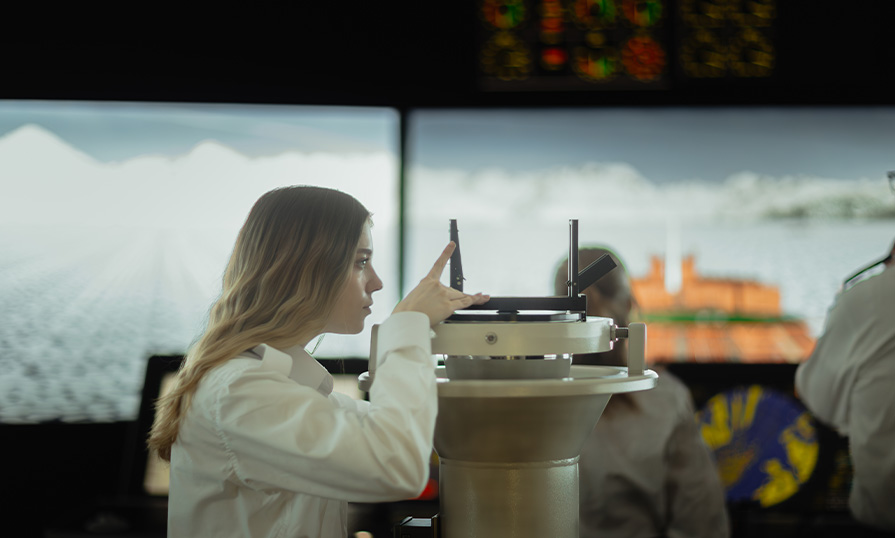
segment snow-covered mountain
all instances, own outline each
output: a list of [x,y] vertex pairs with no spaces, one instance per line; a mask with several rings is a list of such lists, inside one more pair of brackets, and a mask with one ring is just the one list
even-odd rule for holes
[[85,153],[73,147],[52,132],[36,124],[26,124],[0,138],[0,161],[7,172],[19,169],[21,174],[30,176],[46,168],[63,166],[76,167],[85,167],[97,164],[97,161]]
[[269,157],[250,158],[221,143],[211,140],[201,142],[185,155],[174,157],[147,155],[120,162],[108,163],[97,161],[40,126],[29,123],[0,138],[0,186],[4,194],[0,199],[0,225],[16,224],[210,228],[237,229],[257,196],[275,187],[292,184],[317,184],[341,189],[357,197],[383,220],[393,220],[396,165],[394,156],[386,153],[343,154],[291,152]]

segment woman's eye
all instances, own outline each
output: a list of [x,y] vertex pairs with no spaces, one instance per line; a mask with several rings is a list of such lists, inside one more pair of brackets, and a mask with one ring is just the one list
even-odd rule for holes
[[356,265],[360,268],[365,268],[370,260],[368,258],[364,258],[356,261]]

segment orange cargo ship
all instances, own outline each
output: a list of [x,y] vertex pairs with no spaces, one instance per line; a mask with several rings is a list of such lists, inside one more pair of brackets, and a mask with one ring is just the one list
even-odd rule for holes
[[800,362],[807,358],[814,346],[814,340],[805,322],[781,312],[779,291],[777,287],[748,280],[703,277],[696,273],[694,256],[687,256],[682,260],[679,291],[670,292],[666,289],[665,264],[659,257],[653,256],[649,273],[644,278],[632,278],[633,293],[639,306],[640,317],[648,326],[647,360],[652,363],[685,362],[744,362],[749,363]]

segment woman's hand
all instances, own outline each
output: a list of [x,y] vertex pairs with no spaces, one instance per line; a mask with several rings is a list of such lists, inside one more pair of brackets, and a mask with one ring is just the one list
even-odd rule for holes
[[490,296],[481,293],[470,295],[441,284],[440,277],[456,246],[455,242],[450,242],[440,256],[426,277],[395,307],[394,312],[409,311],[415,311],[424,313],[429,317],[431,326],[435,325],[453,314],[455,310],[462,309],[474,304],[483,304],[489,300]]

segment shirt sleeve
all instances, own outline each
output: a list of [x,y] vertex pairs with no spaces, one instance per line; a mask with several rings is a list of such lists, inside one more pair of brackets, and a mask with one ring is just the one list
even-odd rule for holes
[[830,311],[824,332],[810,358],[797,369],[796,388],[801,398],[813,415],[849,437],[849,447],[854,467],[854,476],[849,505],[856,519],[873,526],[895,531],[895,513],[890,509],[895,496],[895,453],[892,449],[895,444],[895,393],[892,388],[895,384],[895,323],[895,269],[890,268],[860,283],[841,294]]
[[850,506],[856,518],[863,523],[895,532],[895,512],[891,509],[895,495],[895,415],[892,411],[895,400],[891,394],[895,385],[895,371],[890,362],[880,361],[869,365],[862,370],[852,393],[850,408],[851,433],[849,443],[854,469],[853,489],[850,494]]
[[701,437],[688,395],[686,405],[682,405],[678,423],[672,432],[667,444],[666,452],[668,500],[668,520],[666,534],[668,538],[724,538],[730,536],[730,526],[726,510],[725,492],[720,480],[716,464],[708,448]]
[[828,313],[823,334],[818,339],[810,357],[796,369],[795,386],[798,396],[815,417],[824,423],[831,426],[844,435],[848,435],[849,425],[849,398],[855,381],[854,352],[860,332],[855,325],[856,314],[861,309],[856,292],[860,290],[856,287],[840,295]]
[[259,368],[250,369],[222,389],[219,395],[215,425],[229,457],[232,475],[247,487],[258,489],[280,489],[357,502],[377,502],[402,499],[418,495],[424,488],[427,480],[437,406],[436,383],[430,344],[428,317],[415,311],[393,314],[380,328],[379,345],[380,360],[369,406],[340,405],[310,388],[293,382],[280,372]]

